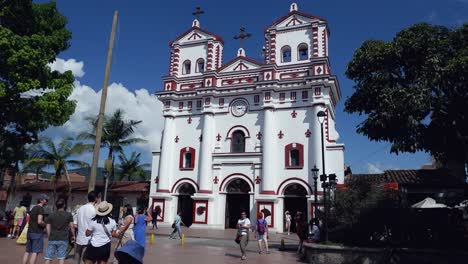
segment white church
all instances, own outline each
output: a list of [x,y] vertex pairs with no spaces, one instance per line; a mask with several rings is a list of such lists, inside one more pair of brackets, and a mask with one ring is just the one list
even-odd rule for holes
[[[286,15],[275,21],[264,30],[264,62],[247,57],[249,52],[240,47],[235,58],[223,64],[223,49],[224,41],[221,37],[202,28],[197,18],[193,22],[192,27],[170,43],[170,54],[169,75],[163,78],[164,88],[155,94],[163,104],[164,128],[160,151],[153,152],[150,205],[161,214],[158,219],[163,225],[170,225],[176,213],[180,211],[184,222],[192,227],[222,229],[235,227],[242,211],[246,211],[252,221],[256,220],[256,213],[262,210],[272,230],[283,232],[286,209],[294,215],[297,211],[305,213],[310,220],[314,212],[314,182],[311,171],[315,164],[322,174],[322,147],[321,124],[317,117],[318,112],[323,111],[326,115],[323,119],[326,170],[326,174],[336,174],[338,183],[344,183],[344,145],[338,142],[339,136],[335,128],[335,107],[342,96],[337,77],[332,75],[328,55],[329,29],[325,19],[299,11],[297,4],[293,3]],[[319,181],[317,193],[321,201],[322,191]],[[239,38],[247,36],[243,30]]]

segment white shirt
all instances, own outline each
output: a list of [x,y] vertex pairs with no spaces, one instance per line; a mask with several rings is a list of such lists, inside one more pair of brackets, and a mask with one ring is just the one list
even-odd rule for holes
[[[243,227],[247,227],[246,226],[251,224],[250,220],[247,218],[243,219],[239,219],[237,223]],[[248,229],[249,228],[242,228],[241,235],[247,235]]]
[[[111,239],[104,230],[104,226],[100,223],[98,223],[95,221],[91,221],[89,224],[88,230],[92,231],[91,240],[91,245],[94,247],[99,247],[111,242]],[[105,227],[108,231],[109,234],[112,234],[112,231],[116,230],[116,223],[114,219],[109,218],[109,222]]]
[[74,224],[77,225],[78,231],[76,239],[76,243],[79,245],[88,245],[90,238],[91,237],[86,237],[86,231],[91,220],[93,218],[96,216],[96,211],[94,205],[91,203],[87,203],[79,208],[74,218]]

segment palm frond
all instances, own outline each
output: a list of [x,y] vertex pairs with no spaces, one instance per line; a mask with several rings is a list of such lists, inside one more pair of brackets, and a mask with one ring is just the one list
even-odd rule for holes
[[87,168],[91,166],[87,163],[83,161],[77,160],[68,160],[66,161],[67,165],[70,165],[76,167],[83,168]]

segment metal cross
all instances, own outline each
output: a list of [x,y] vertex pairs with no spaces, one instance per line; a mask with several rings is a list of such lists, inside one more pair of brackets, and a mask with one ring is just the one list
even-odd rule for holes
[[251,37],[253,35],[250,33],[246,33],[245,31],[245,27],[241,27],[240,30],[240,34],[233,37],[237,40],[240,39],[241,47],[242,49],[244,46],[244,40],[247,38]]
[[196,10],[191,14],[195,16],[198,21],[200,16],[201,15],[205,13],[202,9],[201,11],[201,7],[196,7]]

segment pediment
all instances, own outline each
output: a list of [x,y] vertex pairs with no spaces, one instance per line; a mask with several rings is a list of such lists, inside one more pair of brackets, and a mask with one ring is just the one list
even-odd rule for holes
[[207,40],[214,40],[219,41],[223,43],[223,42],[222,38],[215,34],[198,27],[192,27],[187,31],[180,35],[173,41],[170,43],[171,45],[175,43],[180,44],[186,44],[186,43],[202,41]]
[[267,27],[265,31],[269,31],[271,29],[284,29],[290,27],[294,27],[304,25],[310,25],[311,23],[318,22],[325,22],[326,20],[322,18],[304,13],[297,11],[292,11],[285,16],[277,20],[268,27]]
[[252,70],[257,69],[261,67],[261,63],[253,60],[246,57],[238,57],[233,60],[227,63],[221,68],[219,72],[223,73],[226,72],[234,72],[239,71]]

